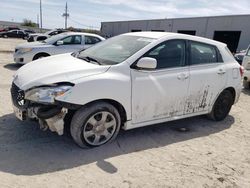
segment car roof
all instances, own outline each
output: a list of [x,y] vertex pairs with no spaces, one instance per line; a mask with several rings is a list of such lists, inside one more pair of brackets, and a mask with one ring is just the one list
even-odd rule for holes
[[102,37],[96,34],[91,33],[79,32],[66,32],[61,34],[62,35],[87,35],[89,36]]
[[166,38],[175,38],[188,40],[192,40],[200,42],[202,42],[218,46],[226,46],[226,44],[224,43],[209,39],[197,36],[195,36],[184,34],[168,32],[133,32],[129,33],[122,34],[125,35],[135,36],[151,38],[155,39]]

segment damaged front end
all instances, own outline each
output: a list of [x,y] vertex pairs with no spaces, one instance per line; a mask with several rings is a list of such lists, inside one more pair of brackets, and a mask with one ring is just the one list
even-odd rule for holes
[[54,84],[52,85],[33,88],[26,91],[21,90],[18,86],[13,83],[11,89],[11,93],[12,97],[13,107],[16,117],[21,120],[31,119],[35,119],[39,122],[41,130],[46,130],[49,128],[52,132],[56,132],[60,135],[63,135],[64,129],[64,119],[67,113],[68,113],[68,109],[59,102],[54,100],[56,97],[64,95],[68,91],[74,86],[70,83],[66,83]]

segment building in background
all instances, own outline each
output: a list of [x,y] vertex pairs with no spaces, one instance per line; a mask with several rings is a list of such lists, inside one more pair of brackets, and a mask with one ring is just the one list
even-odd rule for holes
[[150,20],[142,20],[126,21],[104,22],[101,23],[101,31],[102,35],[106,37],[110,37],[124,33],[130,32],[149,31],[172,32],[181,33],[199,36],[208,38],[212,39],[226,43],[231,51],[234,52],[245,49],[249,46],[250,42],[250,15],[231,15],[229,16],[219,16],[205,17],[183,18],[164,19]]

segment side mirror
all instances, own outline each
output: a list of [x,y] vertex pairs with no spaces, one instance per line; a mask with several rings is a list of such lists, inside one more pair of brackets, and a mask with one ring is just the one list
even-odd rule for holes
[[64,42],[60,40],[56,42],[56,44],[57,46],[65,44],[64,43]]
[[155,69],[157,66],[157,60],[153,58],[148,57],[144,57],[140,59],[139,60],[136,65],[137,68],[144,69]]

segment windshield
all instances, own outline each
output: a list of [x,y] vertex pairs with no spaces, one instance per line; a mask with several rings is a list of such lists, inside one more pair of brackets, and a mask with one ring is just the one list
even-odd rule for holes
[[111,65],[120,63],[122,62],[143,48],[150,43],[155,39],[137,36],[121,35],[119,35],[121,36],[114,37],[100,43],[79,53],[78,58],[83,59],[89,58],[94,59],[100,63],[101,64],[107,64]]

